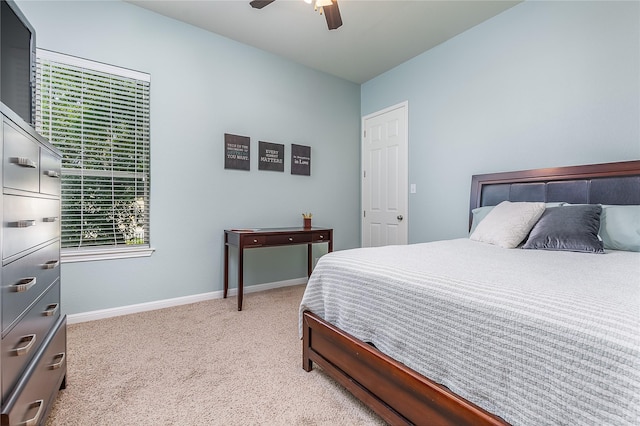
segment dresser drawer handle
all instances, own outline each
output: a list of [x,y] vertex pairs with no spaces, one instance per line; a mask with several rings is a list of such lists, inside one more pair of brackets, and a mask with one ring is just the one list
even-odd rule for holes
[[54,303],[47,306],[45,311],[43,311],[43,315],[46,316],[52,316],[58,311],[59,305],[58,303]]
[[293,237],[289,237],[288,240],[292,242],[294,240]]
[[52,370],[54,370],[59,368],[63,365],[65,358],[65,353],[59,353],[53,358],[55,362],[48,367]]
[[56,222],[58,219],[58,217],[45,217],[44,219],[43,217],[43,222],[52,223],[52,222]]
[[20,221],[12,222],[11,221],[10,226],[20,228],[25,228],[33,226],[37,225],[36,224],[36,220],[18,220]]
[[254,238],[253,243],[258,243],[258,241],[259,240],[255,239]]
[[11,162],[16,164],[21,167],[32,168],[36,168],[38,164],[34,161],[28,158],[24,157],[15,157],[11,159]]
[[321,235],[320,234],[319,239],[323,239],[324,237],[325,236]]
[[43,266],[43,269],[54,269],[59,265],[60,261],[58,260],[47,261]]
[[35,285],[37,281],[37,277],[29,277],[21,279],[17,284],[16,283],[13,287],[15,292],[25,292]]
[[20,426],[36,426],[38,423],[40,419],[44,405],[44,401],[42,400],[38,400],[33,402],[29,405],[29,409],[34,409],[37,405],[37,411],[34,416],[30,419],[27,420],[20,424]]
[[44,172],[44,176],[45,175],[52,178],[58,178],[60,177],[60,173],[56,171],[52,170],[47,170]]
[[34,347],[36,340],[36,334],[33,334],[22,337],[20,340],[19,343],[20,346],[14,349],[15,355],[20,356],[28,354],[30,350]]

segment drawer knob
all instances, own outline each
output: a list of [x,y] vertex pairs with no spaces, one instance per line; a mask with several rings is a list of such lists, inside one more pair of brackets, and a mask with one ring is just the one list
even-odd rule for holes
[[34,161],[26,157],[15,157],[11,159],[12,163],[16,164],[21,167],[32,168],[36,168],[38,164]]
[[38,400],[29,404],[29,410],[33,409],[33,408],[37,407],[37,411],[34,416],[30,419],[26,420],[25,422],[21,423],[21,425],[28,426],[35,426],[38,424],[44,405],[44,401],[42,400]]
[[255,239],[254,238],[253,243],[258,243],[258,241],[259,240]]
[[293,241],[293,237],[289,237],[288,239],[289,241]]
[[20,356],[28,354],[30,350],[34,347],[36,340],[36,334],[31,334],[21,338],[17,346],[14,350],[16,356]]
[[17,284],[16,283],[13,287],[15,292],[25,292],[35,285],[37,281],[37,277],[29,277],[21,279]]
[[323,235],[320,235],[319,238],[322,239],[324,238]]
[[53,316],[57,311],[59,307],[59,305],[58,303],[54,303],[47,306],[45,311],[43,311],[43,315],[46,316]]
[[48,367],[52,370],[54,370],[60,368],[63,364],[66,356],[65,353],[59,353],[53,358],[55,362]]
[[47,170],[44,172],[44,176],[45,175],[52,178],[58,178],[60,177],[60,173],[56,171],[52,170]]
[[10,226],[20,228],[24,228],[34,226],[36,225],[36,220],[18,220],[20,221],[12,222],[11,221]]
[[58,260],[47,261],[43,266],[43,269],[53,269],[57,267],[59,265],[60,261]]

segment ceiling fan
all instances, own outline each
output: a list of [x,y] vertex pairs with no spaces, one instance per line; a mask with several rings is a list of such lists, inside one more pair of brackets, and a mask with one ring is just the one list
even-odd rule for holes
[[[315,0],[315,9],[320,11],[321,15],[324,12],[329,31],[339,28],[343,24],[340,13],[337,0]],[[276,0],[253,0],[249,4],[254,8],[261,9]],[[314,0],[305,0],[305,2],[310,3]]]

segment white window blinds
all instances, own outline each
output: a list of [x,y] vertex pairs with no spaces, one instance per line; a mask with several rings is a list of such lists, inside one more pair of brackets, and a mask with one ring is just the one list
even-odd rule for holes
[[62,251],[89,249],[120,250],[124,247],[149,247],[150,138],[149,107],[150,75],[43,50],[37,50],[36,104],[36,129],[63,153],[62,168]]

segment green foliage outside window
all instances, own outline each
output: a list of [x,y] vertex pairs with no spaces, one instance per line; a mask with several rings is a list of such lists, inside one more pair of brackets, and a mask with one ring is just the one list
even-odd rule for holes
[[62,248],[129,245],[149,245],[149,82],[82,68],[39,58],[37,86],[37,129],[63,153],[62,175]]

